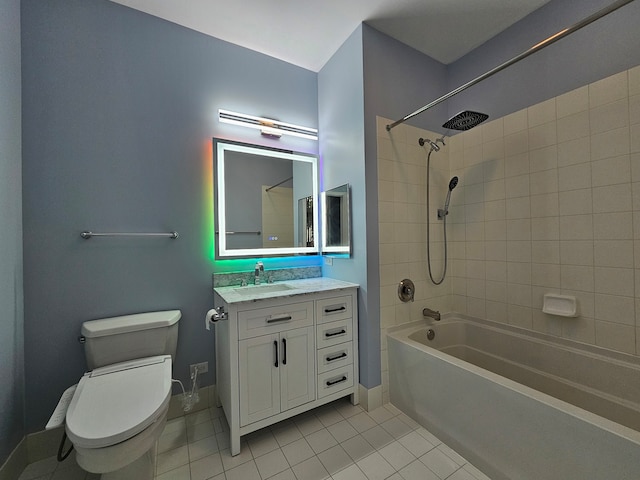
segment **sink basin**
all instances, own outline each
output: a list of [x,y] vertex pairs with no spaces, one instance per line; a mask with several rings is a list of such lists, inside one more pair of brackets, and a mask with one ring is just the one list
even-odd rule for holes
[[235,289],[235,292],[241,295],[247,295],[247,296],[259,294],[270,293],[275,293],[282,292],[295,289],[295,288],[283,283],[281,284],[271,284],[252,286],[241,287]]

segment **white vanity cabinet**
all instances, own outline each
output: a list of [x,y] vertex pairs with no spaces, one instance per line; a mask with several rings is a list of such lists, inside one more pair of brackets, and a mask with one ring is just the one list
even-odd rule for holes
[[231,455],[240,454],[240,437],[259,429],[347,395],[351,396],[352,403],[358,403],[357,306],[357,285],[325,278],[286,281],[291,288],[285,294],[273,295],[255,293],[261,290],[250,286],[241,288],[225,287],[215,289],[215,305],[224,307],[228,317],[215,323],[216,349],[216,391],[218,402],[222,405],[230,427]]

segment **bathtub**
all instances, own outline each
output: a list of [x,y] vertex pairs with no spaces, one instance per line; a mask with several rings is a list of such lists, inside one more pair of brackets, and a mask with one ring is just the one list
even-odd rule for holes
[[[391,403],[429,429],[493,479],[520,480],[636,480],[640,478],[640,361],[634,357],[493,322],[465,317],[451,317],[435,323],[419,322],[391,330],[388,335],[389,386]],[[427,338],[429,328],[436,334],[432,341]]]

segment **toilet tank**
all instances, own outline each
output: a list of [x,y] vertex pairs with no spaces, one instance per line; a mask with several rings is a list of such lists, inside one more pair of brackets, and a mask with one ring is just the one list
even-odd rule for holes
[[171,355],[174,361],[178,335],[178,322],[181,317],[181,310],[171,310],[130,315],[87,321],[82,324],[81,334],[84,339],[85,353],[87,363],[89,370],[125,361],[158,355]]

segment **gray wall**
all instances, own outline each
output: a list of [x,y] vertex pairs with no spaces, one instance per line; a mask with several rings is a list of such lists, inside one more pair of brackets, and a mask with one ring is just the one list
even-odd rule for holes
[[379,301],[376,289],[371,290],[368,273],[370,266],[371,245],[376,252],[377,246],[368,242],[367,193],[365,174],[364,100],[362,26],[355,31],[325,65],[318,75],[318,92],[321,166],[323,175],[321,188],[327,190],[348,182],[351,187],[352,213],[352,256],[348,258],[335,258],[332,265],[323,265],[323,275],[360,284],[358,296],[359,318],[359,337],[360,383],[369,389],[380,384],[379,313]]
[[23,294],[22,237],[21,131],[20,0],[0,0],[0,226],[0,331],[0,377],[2,381],[0,392],[0,466],[4,463],[8,455],[22,438],[24,431],[24,403]]
[[[41,430],[63,390],[78,381],[85,368],[84,352],[76,340],[83,320],[144,311],[179,308],[183,311],[174,376],[186,381],[190,364],[207,360],[214,371],[213,335],[204,332],[203,315],[212,306],[211,275],[217,267],[212,258],[212,136],[317,153],[316,142],[297,139],[268,142],[254,130],[218,123],[218,108],[281,119],[293,123],[317,128],[317,79],[314,73],[104,0],[22,0],[24,224],[25,316],[27,431]],[[97,231],[179,231],[180,239],[81,239],[79,233],[86,229]],[[203,385],[214,383],[213,373],[203,375]]]
[[[633,2],[499,73],[449,100],[447,105],[450,117],[462,110],[473,109],[487,113],[492,118],[497,118],[640,64],[640,36],[637,29],[640,24],[640,2]],[[610,4],[612,0],[587,0],[577,1],[553,0],[546,5],[452,64],[448,66],[448,90],[452,90],[483,73],[512,58],[549,36],[583,19]]]

